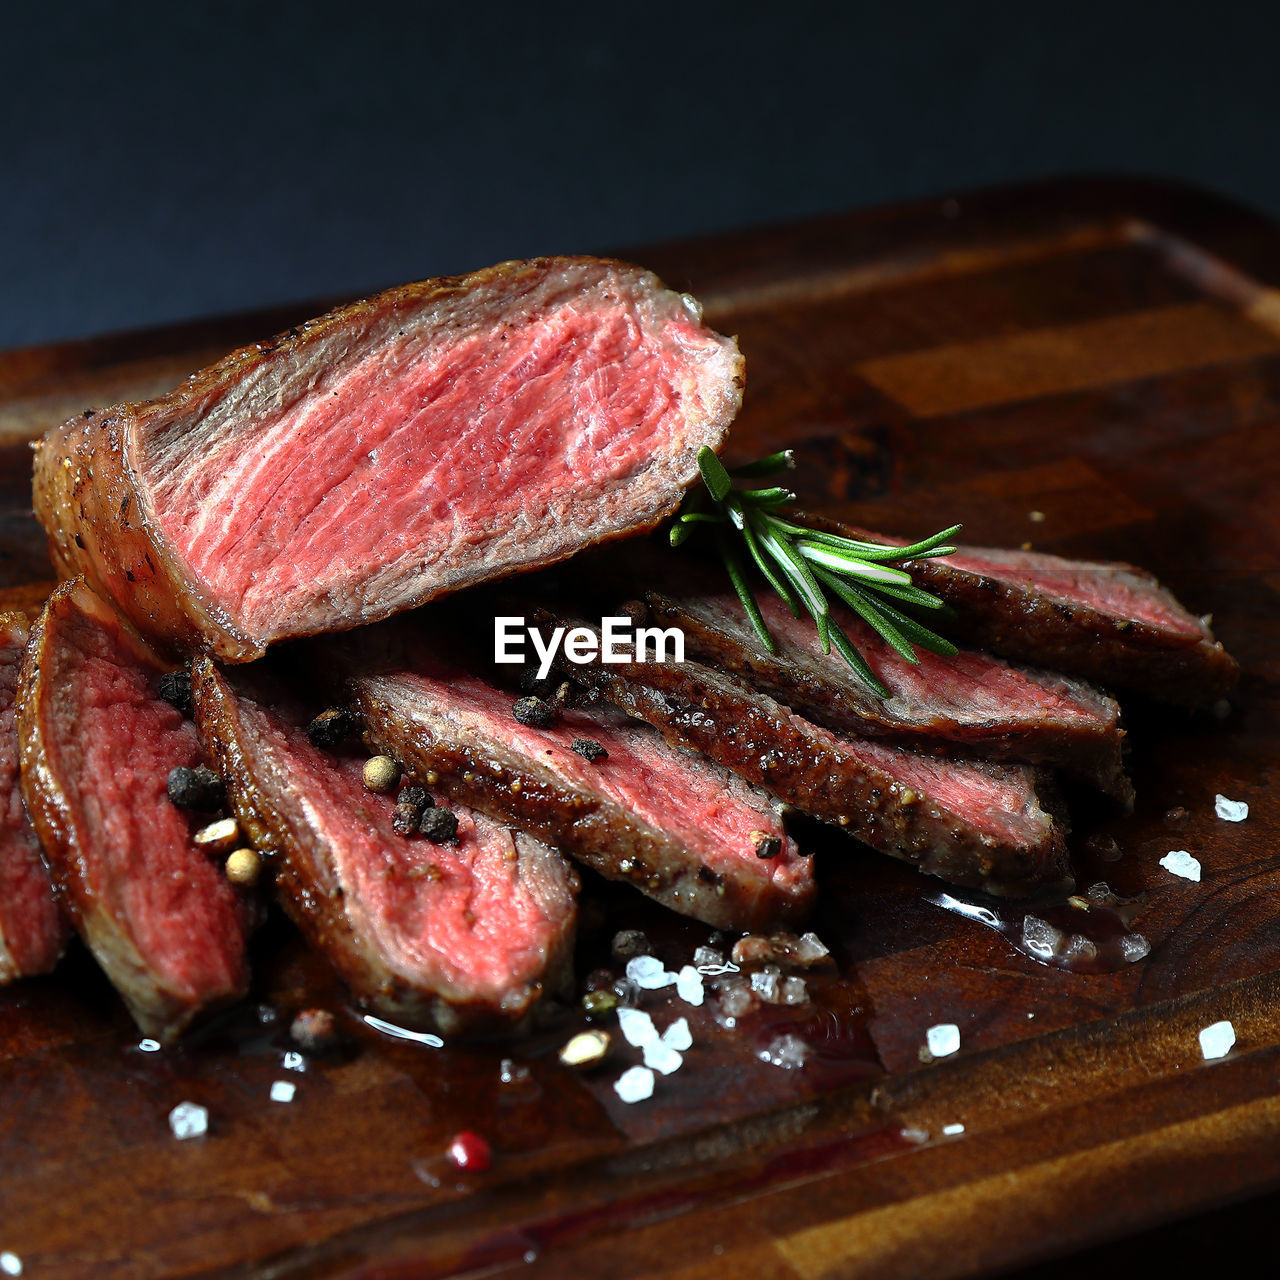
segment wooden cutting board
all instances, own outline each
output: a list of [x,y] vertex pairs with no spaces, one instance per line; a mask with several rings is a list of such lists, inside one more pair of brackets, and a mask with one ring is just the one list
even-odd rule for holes
[[[1080,887],[1105,880],[1124,900],[1151,953],[1110,973],[1080,973],[1036,963],[997,932],[936,904],[937,884],[839,839],[813,835],[824,892],[816,927],[839,959],[840,978],[815,980],[812,1005],[753,1014],[731,1029],[663,994],[649,998],[659,1025],[686,1012],[695,1046],[649,1102],[626,1107],[610,1089],[626,1055],[597,1076],[570,1076],[553,1052],[578,1022],[562,1020],[525,1043],[437,1048],[390,1039],[361,1024],[323,968],[278,921],[258,938],[253,1001],[173,1053],[147,1053],[89,958],[74,949],[55,976],[0,992],[0,1243],[34,1276],[408,1277],[483,1274],[698,1277],[957,1276],[1018,1264],[1280,1184],[1280,802],[1277,798],[1280,593],[1280,228],[1212,197],[1166,185],[1093,181],[1044,185],[709,238],[633,255],[704,301],[710,322],[740,337],[749,383],[734,450],[796,449],[801,499],[902,535],[963,520],[966,540],[1143,563],[1213,623],[1245,674],[1225,716],[1126,707],[1138,807],[1127,818],[1081,800],[1073,843]],[[12,592],[49,578],[41,537],[29,515],[27,440],[88,405],[157,393],[234,344],[259,338],[318,309],[310,308],[0,355],[0,586]],[[592,882],[584,915],[580,973],[605,961],[615,928],[647,928],[672,965],[709,933]],[[340,1011],[348,1041],[340,1057],[286,1067],[288,1018],[312,1003]],[[450,1134],[479,1129],[497,1153],[489,1173],[458,1175],[442,1157]],[[209,1107],[208,1137],[176,1142],[165,1117],[183,1099]],[[801,1070],[773,1066],[759,1055],[789,1029],[814,1050]],[[1197,1032],[1222,1018],[1235,1024],[1235,1050],[1205,1063]],[[925,1030],[941,1022],[960,1026],[960,1053],[924,1062]],[[1204,867],[1199,884],[1172,877],[1158,862],[1171,849],[1191,850]],[[1241,824],[1215,816],[1216,793],[1250,804]],[[291,1104],[268,1100],[278,1078],[298,1086]]]

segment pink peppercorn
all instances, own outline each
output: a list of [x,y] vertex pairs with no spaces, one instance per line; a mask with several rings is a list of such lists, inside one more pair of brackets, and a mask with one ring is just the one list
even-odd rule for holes
[[473,1131],[461,1131],[451,1140],[448,1150],[449,1159],[458,1169],[470,1172],[482,1172],[490,1168],[492,1161],[491,1145],[481,1136]]

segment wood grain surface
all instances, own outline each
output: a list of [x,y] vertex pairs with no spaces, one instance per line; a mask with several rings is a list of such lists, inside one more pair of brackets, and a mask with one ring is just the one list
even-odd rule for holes
[[[1127,901],[1150,955],[1112,972],[1084,974],[1038,964],[997,933],[936,904],[938,884],[827,833],[811,832],[823,895],[816,926],[840,965],[795,1024],[821,1051],[799,1072],[765,1063],[759,1050],[788,1023],[758,1014],[734,1028],[655,996],[657,1022],[688,1012],[696,1046],[650,1102],[627,1108],[611,1092],[613,1073],[574,1077],[554,1060],[574,1014],[522,1043],[432,1048],[388,1039],[362,1024],[327,971],[278,920],[256,940],[253,1000],[173,1052],[147,1053],[88,956],[74,948],[56,975],[0,991],[0,1243],[34,1276],[402,1277],[472,1275],[818,1278],[964,1276],[1004,1269],[1280,1186],[1280,805],[1275,786],[1280,765],[1280,228],[1203,193],[1152,183],[1080,180],[943,200],[649,249],[632,256],[703,299],[710,322],[739,336],[749,382],[732,452],[794,447],[801,500],[903,536],[963,520],[966,540],[1137,562],[1155,571],[1192,610],[1206,612],[1245,672],[1228,713],[1187,715],[1126,703],[1136,811],[1125,816],[1078,796],[1072,845],[1079,885],[1105,881]],[[27,440],[82,408],[162,391],[214,356],[315,312],[318,303],[284,312],[0,355],[0,590],[34,602],[51,573],[30,510]],[[646,927],[673,964],[709,934],[620,891],[588,883],[579,974],[604,961],[614,928]],[[314,1003],[341,1013],[348,1049],[293,1073],[283,1063],[291,1012]],[[449,1135],[465,1127],[485,1132],[497,1153],[491,1172],[460,1175],[443,1158]],[[209,1106],[210,1135],[180,1144],[168,1134],[167,1110],[185,1098]],[[1202,1061],[1198,1030],[1229,1017],[1237,1045],[1222,1061]],[[922,1061],[925,1030],[939,1021],[960,1026],[960,1053]],[[1204,866],[1201,883],[1176,879],[1158,865],[1169,849],[1190,849]],[[1249,802],[1243,824],[1215,816],[1215,793]],[[293,1104],[269,1102],[270,1082],[287,1076],[299,1086]]]

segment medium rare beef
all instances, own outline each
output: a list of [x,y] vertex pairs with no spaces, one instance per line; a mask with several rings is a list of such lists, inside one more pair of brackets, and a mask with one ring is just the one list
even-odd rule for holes
[[778,806],[760,791],[702,757],[669,746],[660,735],[606,707],[568,709],[548,727],[518,722],[513,715],[514,697],[434,646],[407,666],[386,668],[355,676],[348,685],[369,739],[431,786],[560,847],[608,878],[625,881],[675,910],[721,928],[752,929],[805,917],[815,891],[811,867],[783,828]]
[[1123,770],[1118,705],[1111,699],[1084,682],[1025,667],[1013,667],[991,655],[966,649],[946,658],[918,647],[918,663],[912,665],[860,618],[836,602],[832,614],[889,692],[887,699],[873,693],[837,652],[824,653],[811,618],[796,619],[776,594],[761,592],[757,602],[778,650],[773,655],[761,644],[735,595],[710,586],[709,590],[675,595],[652,592],[645,595],[654,623],[682,629],[687,651],[710,665],[734,673],[820,724],[844,733],[886,740],[929,752],[943,747],[986,758],[1056,765],[1092,783],[1126,805],[1132,802],[1132,787]]
[[832,733],[727,674],[693,662],[649,661],[607,665],[598,661],[564,667],[565,673],[600,693],[617,707],[656,726],[671,743],[696,749],[805,813],[841,826],[872,847],[953,883],[1005,895],[1020,895],[1069,876],[1064,838],[1036,789],[1045,783],[1030,767],[958,760]]
[[222,873],[192,842],[193,832],[209,818],[178,809],[167,796],[168,774],[177,766],[197,766],[203,759],[195,727],[155,693],[166,667],[83,583],[71,582],[56,589],[34,629],[22,668],[18,694],[23,795],[65,909],[145,1034],[169,1041],[201,1011],[242,996],[248,982],[244,942],[251,911]]
[[[1189,613],[1153,575],[1129,564],[1072,560],[1036,552],[963,547],[951,556],[907,562],[915,583],[952,605],[955,614],[936,623],[954,637],[1007,657],[1188,707],[1207,706],[1233,688],[1239,667],[1213,635],[1206,621]],[[847,536],[900,545],[903,541],[806,513],[801,522]]]
[[545,991],[561,989],[570,977],[578,876],[560,854],[530,836],[515,833],[472,810],[457,807],[457,840],[440,844],[394,830],[395,796],[376,794],[363,786],[361,757],[318,749],[307,737],[307,717],[274,688],[268,697],[229,680],[206,658],[193,668],[193,691],[198,725],[226,779],[236,814],[261,847],[274,850],[275,880],[288,914],[333,964],[363,1005],[399,1023],[435,1026],[444,1031],[512,1028]]
[[0,984],[51,970],[61,955],[67,938],[67,928],[40,855],[39,842],[23,808],[19,782],[19,757],[15,699],[20,664],[28,638],[27,622],[21,614],[0,613]]
[[591,258],[560,258],[503,264],[473,275],[409,285],[342,308],[270,341],[234,353],[160,399],[86,414],[49,433],[36,452],[35,505],[61,576],[81,574],[142,630],[174,649],[203,649],[232,662],[253,659],[278,639],[356,627],[474,583],[564,559],[588,544],[651,527],[672,511],[698,472],[695,456],[703,445],[718,448],[740,402],[742,361],[733,342],[702,326],[698,305],[634,266]]

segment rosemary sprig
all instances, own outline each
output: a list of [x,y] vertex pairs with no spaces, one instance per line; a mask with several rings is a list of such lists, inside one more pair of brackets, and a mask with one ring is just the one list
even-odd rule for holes
[[798,619],[806,609],[815,621],[824,653],[834,648],[865,683],[883,698],[890,694],[831,614],[828,591],[859,616],[908,662],[918,662],[913,644],[948,657],[956,653],[955,646],[898,607],[944,609],[944,602],[913,584],[909,572],[896,566],[906,560],[945,556],[957,548],[946,543],[962,526],[955,525],[909,546],[897,547],[812,530],[776,514],[776,508],[795,501],[796,495],[785,487],[735,488],[733,480],[772,476],[795,466],[789,449],[729,471],[710,448],[704,447],[697,456],[704,487],[691,495],[669,530],[671,546],[680,546],[699,525],[712,525],[718,551],[734,588],[762,644],[773,654],[778,650],[758,606],[734,533],[738,534],[751,562]]

